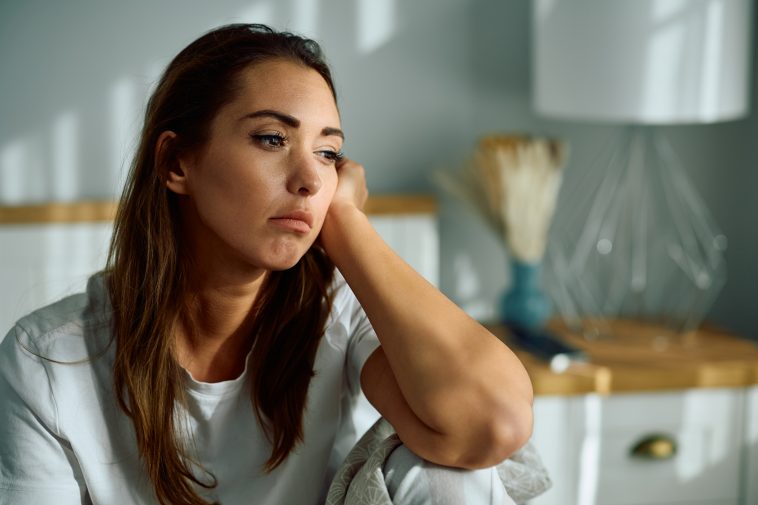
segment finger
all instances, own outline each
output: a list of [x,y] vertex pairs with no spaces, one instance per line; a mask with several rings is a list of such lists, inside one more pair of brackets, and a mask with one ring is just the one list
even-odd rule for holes
[[351,160],[345,156],[343,156],[337,160],[336,167],[339,171],[341,169],[348,164],[352,162],[352,160]]
[[363,166],[355,161],[346,157],[343,157],[337,162],[336,167],[339,169],[347,168],[351,170],[356,170],[361,172],[361,174],[365,170]]

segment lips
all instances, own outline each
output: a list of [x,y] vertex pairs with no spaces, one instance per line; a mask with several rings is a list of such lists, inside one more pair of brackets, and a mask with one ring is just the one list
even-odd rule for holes
[[270,218],[271,222],[279,227],[292,231],[303,233],[307,233],[312,229],[313,223],[313,217],[310,212],[303,210],[293,210],[281,215]]

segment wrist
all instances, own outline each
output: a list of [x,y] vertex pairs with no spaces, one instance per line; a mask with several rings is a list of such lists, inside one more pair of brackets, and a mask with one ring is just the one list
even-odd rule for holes
[[327,253],[334,261],[339,253],[345,249],[347,237],[356,235],[361,227],[362,223],[368,223],[367,216],[353,202],[333,202],[326,215],[321,232],[321,241]]

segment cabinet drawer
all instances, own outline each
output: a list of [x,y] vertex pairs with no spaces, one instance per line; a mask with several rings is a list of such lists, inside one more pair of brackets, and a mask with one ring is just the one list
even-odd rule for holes
[[[615,505],[628,505],[676,503],[712,503],[737,501],[740,473],[741,391],[729,389],[713,390],[692,390],[668,393],[621,395],[605,398],[586,398],[584,413],[587,435],[581,449],[582,480],[589,479],[580,485],[580,495],[585,495],[581,502]],[[675,452],[669,458],[659,459],[632,455],[632,449],[642,441],[655,435],[669,440],[675,445]]]

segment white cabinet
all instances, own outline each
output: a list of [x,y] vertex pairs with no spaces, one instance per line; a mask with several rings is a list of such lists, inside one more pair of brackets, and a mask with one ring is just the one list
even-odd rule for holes
[[37,308],[41,307],[67,295],[83,291],[90,275],[104,267],[112,228],[109,222],[90,222],[86,223],[57,223],[1,226],[0,231],[0,317],[0,341],[17,319]]
[[[553,488],[531,502],[536,505],[746,505],[758,503],[756,491],[758,440],[758,392],[741,388],[691,389],[677,391],[633,394],[561,396],[538,396],[535,402],[535,423],[534,442],[541,454],[554,482]],[[646,439],[653,448],[676,448],[670,458],[659,459],[632,455],[632,449]]]
[[[104,267],[113,224],[105,221],[67,223],[4,224],[0,226],[0,341],[18,318],[29,312],[70,294],[83,291],[90,275]],[[368,200],[381,213],[368,215],[376,230],[397,253],[433,285],[439,285],[439,243],[436,212],[431,204],[420,207],[412,197],[392,197],[392,212],[383,211],[383,199]],[[412,211],[404,212],[403,205],[409,205]]]
[[744,498],[743,505],[753,505],[758,504],[758,385],[747,389],[745,394],[746,400],[744,431],[743,452],[744,462],[741,474],[743,482],[741,488]]

